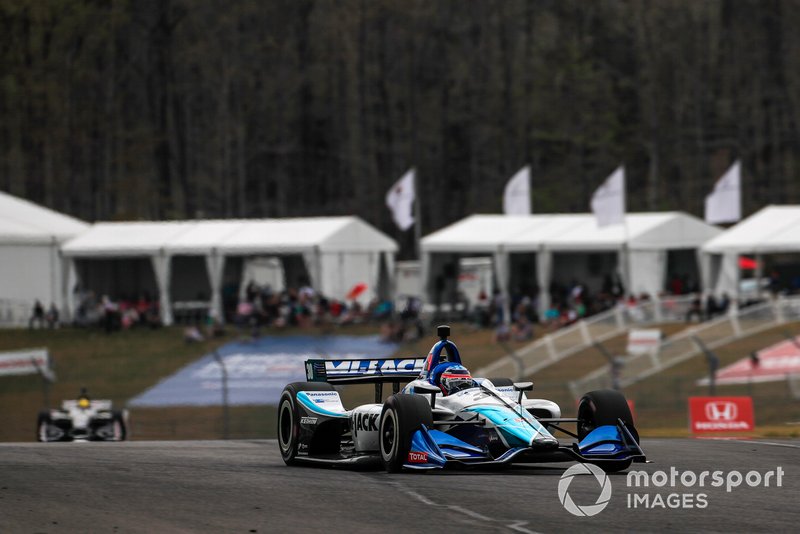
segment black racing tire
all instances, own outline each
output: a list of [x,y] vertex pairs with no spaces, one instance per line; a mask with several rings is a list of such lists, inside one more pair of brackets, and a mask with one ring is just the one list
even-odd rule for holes
[[384,404],[380,419],[379,432],[379,446],[382,460],[387,472],[393,473],[401,470],[409,454],[413,434],[424,425],[428,428],[432,428],[433,418],[429,399],[425,396],[409,394],[396,394],[389,397]]
[[115,441],[125,441],[127,438],[127,428],[124,415],[122,411],[112,411],[112,423],[114,426]]
[[512,379],[508,378],[500,377],[487,379],[496,387],[500,387],[513,386],[514,382]]
[[282,458],[286,465],[292,465],[296,464],[300,433],[300,416],[298,410],[296,396],[299,391],[335,391],[334,386],[324,382],[295,382],[287,385],[282,394],[278,406],[277,434],[279,447]]
[[[639,436],[634,426],[633,419],[627,400],[621,393],[615,390],[597,390],[585,394],[580,400],[578,410],[578,437],[581,441],[595,428],[606,425],[617,425],[621,419],[634,438],[639,444]],[[597,465],[607,472],[617,472],[628,468],[633,460],[626,460],[598,462]]]
[[51,421],[49,413],[47,411],[43,411],[39,413],[37,420],[36,435],[38,442],[45,442],[49,441],[47,438],[47,428]]

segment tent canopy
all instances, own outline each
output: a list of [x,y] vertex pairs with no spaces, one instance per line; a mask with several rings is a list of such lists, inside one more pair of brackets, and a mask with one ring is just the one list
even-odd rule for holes
[[0,243],[7,244],[49,244],[54,242],[62,242],[83,232],[89,228],[88,224],[75,218],[62,214],[20,198],[15,197],[0,191]]
[[697,218],[683,212],[663,212],[659,213],[634,213],[626,215],[626,224],[598,227],[593,214],[565,214],[518,216],[490,215],[472,215],[422,239],[422,248],[427,252],[481,252],[492,253],[501,249],[508,251],[535,251],[542,248],[554,251],[618,251],[626,242],[630,249],[649,250],[698,247],[721,232],[718,228],[709,225]]
[[[627,289],[637,293],[657,294],[663,289],[667,271],[667,250],[696,249],[721,232],[721,230],[683,212],[627,213],[624,224],[598,227],[594,214],[552,214],[521,216],[489,215],[472,215],[422,239],[423,261],[421,276],[427,289],[431,279],[443,272],[443,260],[434,258],[434,254],[489,254],[493,256],[495,277],[500,291],[503,295],[508,295],[513,273],[513,253],[532,253],[536,255],[535,272],[536,285],[541,288],[548,288],[556,273],[564,274],[564,262],[559,266],[556,255],[567,253],[590,255],[594,253],[616,254],[616,271]],[[611,272],[608,268],[603,272],[592,273],[588,260],[570,260],[567,275],[598,278]],[[543,291],[539,300],[540,312],[548,307],[549,292]],[[527,273],[532,274],[530,267],[525,267]],[[507,309],[505,317],[510,317]]]
[[423,251],[430,252],[467,252],[472,253],[479,252],[492,253],[498,250],[499,246],[510,238],[527,230],[533,230],[552,216],[472,215],[423,238],[421,244]]
[[190,229],[194,223],[186,222],[128,222],[124,223],[96,223],[88,231],[66,243],[62,248],[62,253],[68,257],[126,257],[149,256],[157,254],[166,249],[170,242],[182,233]]
[[321,217],[304,219],[205,220],[192,221],[97,223],[89,231],[65,244],[62,250],[64,255],[74,257],[99,257],[110,256],[123,257],[146,256],[162,253],[169,255],[206,255],[215,251],[222,255],[296,254],[318,250],[322,252],[356,252],[365,251],[396,252],[397,246],[395,242],[357,217]]
[[75,259],[122,259],[150,257],[165,325],[172,323],[172,279],[177,276],[184,282],[187,276],[197,276],[197,266],[171,261],[174,256],[205,256],[205,269],[211,296],[209,305],[216,317],[222,318],[222,288],[225,277],[227,258],[235,256],[285,256],[288,262],[292,256],[300,256],[305,268],[303,275],[314,288],[333,298],[343,298],[355,283],[366,283],[376,295],[380,286],[392,283],[381,276],[381,265],[386,265],[388,278],[392,276],[394,255],[398,247],[394,241],[357,217],[319,217],[299,219],[199,220],[194,221],[97,223],[83,234],[62,246],[62,254],[69,259],[69,270],[75,271]]
[[614,225],[603,227],[598,227],[594,216],[590,215],[579,224],[574,225],[562,233],[546,239],[545,246],[552,250],[578,250],[582,251],[597,250],[617,250],[625,244],[632,250],[656,250],[690,248],[700,247],[704,243],[722,231],[697,218],[683,212],[661,212],[659,213],[636,213],[626,214],[625,225]]
[[778,206],[772,205],[764,208],[742,221],[708,242],[703,247],[703,252],[713,254],[736,253],[776,253],[800,251],[800,234],[796,231],[800,224],[800,206]]

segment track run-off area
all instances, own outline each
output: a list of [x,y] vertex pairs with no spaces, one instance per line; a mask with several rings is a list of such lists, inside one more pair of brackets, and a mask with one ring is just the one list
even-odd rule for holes
[[629,486],[627,473],[609,475],[611,494],[604,509],[591,516],[577,517],[566,510],[559,497],[559,484],[575,506],[593,513],[601,495],[601,482],[590,473],[561,481],[570,463],[513,466],[502,470],[455,470],[402,474],[313,467],[285,467],[274,440],[94,443],[0,444],[0,532],[454,532],[553,532],[574,529],[597,531],[769,532],[795,531],[800,523],[800,440],[761,440],[648,439],[641,443],[653,463],[632,465],[632,470],[643,471],[650,487]]

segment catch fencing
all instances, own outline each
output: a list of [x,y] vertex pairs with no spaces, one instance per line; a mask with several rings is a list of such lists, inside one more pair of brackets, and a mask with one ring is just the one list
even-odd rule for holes
[[523,378],[592,346],[595,342],[601,342],[625,333],[630,327],[660,324],[684,322],[694,299],[690,295],[643,302],[632,306],[619,306],[607,311],[579,321],[569,326],[548,334],[527,346],[496,361],[477,372],[477,376],[502,376]]
[[740,309],[733,308],[726,315],[681,332],[663,341],[657,351],[645,354],[628,356],[618,366],[606,365],[569,384],[569,389],[575,398],[586,391],[611,388],[624,388],[703,353],[705,349],[713,349],[739,339],[787,322],[800,320],[800,297],[782,298]]

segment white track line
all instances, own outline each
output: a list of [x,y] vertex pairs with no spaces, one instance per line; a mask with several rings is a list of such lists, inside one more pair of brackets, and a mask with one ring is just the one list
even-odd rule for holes
[[787,443],[770,442],[754,440],[732,439],[728,441],[740,442],[739,443],[755,444],[768,445],[780,447],[800,449],[800,445],[789,444]]
[[518,520],[503,520],[492,518],[468,509],[455,505],[441,504],[433,502],[425,496],[410,489],[398,482],[391,481],[387,483],[411,497],[429,506],[445,508],[452,510],[480,521],[487,522],[505,523],[506,527],[512,530],[526,534],[540,534],[535,531],[530,530],[524,527],[529,522]]

